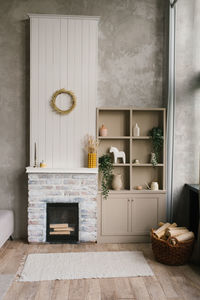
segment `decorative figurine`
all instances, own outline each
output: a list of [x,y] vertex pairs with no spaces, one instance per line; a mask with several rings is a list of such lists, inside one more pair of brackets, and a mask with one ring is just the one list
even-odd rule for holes
[[125,153],[124,151],[120,151],[115,147],[111,146],[110,151],[110,153],[113,153],[114,157],[114,161],[115,165],[117,163],[117,159],[120,158],[122,158],[124,165],[126,162],[126,158]]

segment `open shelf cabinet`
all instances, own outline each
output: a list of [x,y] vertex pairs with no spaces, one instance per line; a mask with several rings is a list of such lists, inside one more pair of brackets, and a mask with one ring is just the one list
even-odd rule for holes
[[[128,108],[97,108],[97,138],[99,142],[98,157],[102,156],[104,154],[108,153],[111,146],[117,147],[119,151],[124,151],[126,155],[126,164],[122,164],[121,161],[114,165],[114,169],[113,174],[122,174],[123,182],[123,190],[133,191],[137,190],[137,186],[142,186],[144,192],[147,188],[146,183],[150,185],[152,181],[157,181],[159,184],[159,189],[163,191],[165,190],[165,170],[166,158],[165,151],[166,129],[166,113],[165,108],[144,108],[140,109]],[[164,139],[163,148],[159,156],[159,164],[154,168],[150,162],[150,160],[152,149],[152,142],[150,134],[150,130],[154,127],[159,127],[163,129],[163,135]],[[99,131],[103,123],[108,130],[108,135],[105,137],[100,136]],[[133,128],[137,122],[140,129],[140,136],[136,138],[133,134]],[[140,163],[135,165],[134,159],[138,159]]]
[[[119,108],[99,108],[97,111],[97,138],[99,142],[98,157],[109,152],[111,146],[117,147],[119,151],[124,151],[126,155],[126,165],[119,160],[114,166],[113,174],[122,174],[122,186],[121,190],[113,190],[110,185],[109,195],[107,199],[103,198],[100,191],[101,185],[101,178],[99,174],[98,212],[98,230],[97,241],[100,243],[117,243],[140,242],[148,242],[150,229],[155,228],[160,221],[166,222],[165,177],[165,167],[166,163],[165,150],[165,141],[166,137],[165,118],[166,113],[164,108],[149,109]],[[150,130],[154,127],[160,127],[163,129],[164,139],[163,149],[160,154],[159,160],[159,164],[154,168],[150,162],[152,148],[152,140],[150,134]],[[153,180],[159,182],[159,190],[155,191],[147,189],[145,182],[150,185]],[[99,130],[103,123],[108,130],[106,138],[99,135]],[[140,128],[140,137],[133,136],[133,128],[137,122]],[[135,158],[139,160],[139,164],[134,163]],[[142,186],[142,190],[137,189],[138,186]]]

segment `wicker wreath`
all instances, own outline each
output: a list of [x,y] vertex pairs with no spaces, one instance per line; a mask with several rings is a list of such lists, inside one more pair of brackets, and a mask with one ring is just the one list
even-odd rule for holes
[[[71,91],[65,90],[64,88],[56,91],[55,91],[51,99],[51,105],[52,107],[57,113],[62,114],[68,114],[75,108],[76,104],[76,98],[73,92]],[[71,98],[72,104],[70,108],[66,110],[63,110],[57,107],[56,103],[56,99],[58,95],[60,95],[61,94],[68,94]]]

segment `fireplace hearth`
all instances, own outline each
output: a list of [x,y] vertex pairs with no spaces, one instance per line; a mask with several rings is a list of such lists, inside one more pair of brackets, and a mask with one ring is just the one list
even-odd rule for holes
[[52,243],[77,243],[79,239],[78,235],[79,229],[79,220],[78,203],[47,203],[47,216],[46,237],[46,241]]

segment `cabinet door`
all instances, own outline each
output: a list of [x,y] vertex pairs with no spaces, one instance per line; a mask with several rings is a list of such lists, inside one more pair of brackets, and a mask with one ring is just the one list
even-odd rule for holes
[[147,196],[143,195],[142,197],[138,196],[132,197],[131,202],[131,224],[132,234],[135,235],[148,235],[150,232],[151,228],[156,228],[158,223],[158,209],[159,197],[148,195]]
[[109,195],[108,199],[106,199],[106,200],[102,198],[102,207],[101,205],[102,213],[101,211],[102,220],[101,227],[102,235],[123,235],[130,234],[130,230],[131,230],[129,222],[130,221],[129,216],[130,209],[131,205],[131,203],[127,196],[123,196],[118,194],[119,195]]

